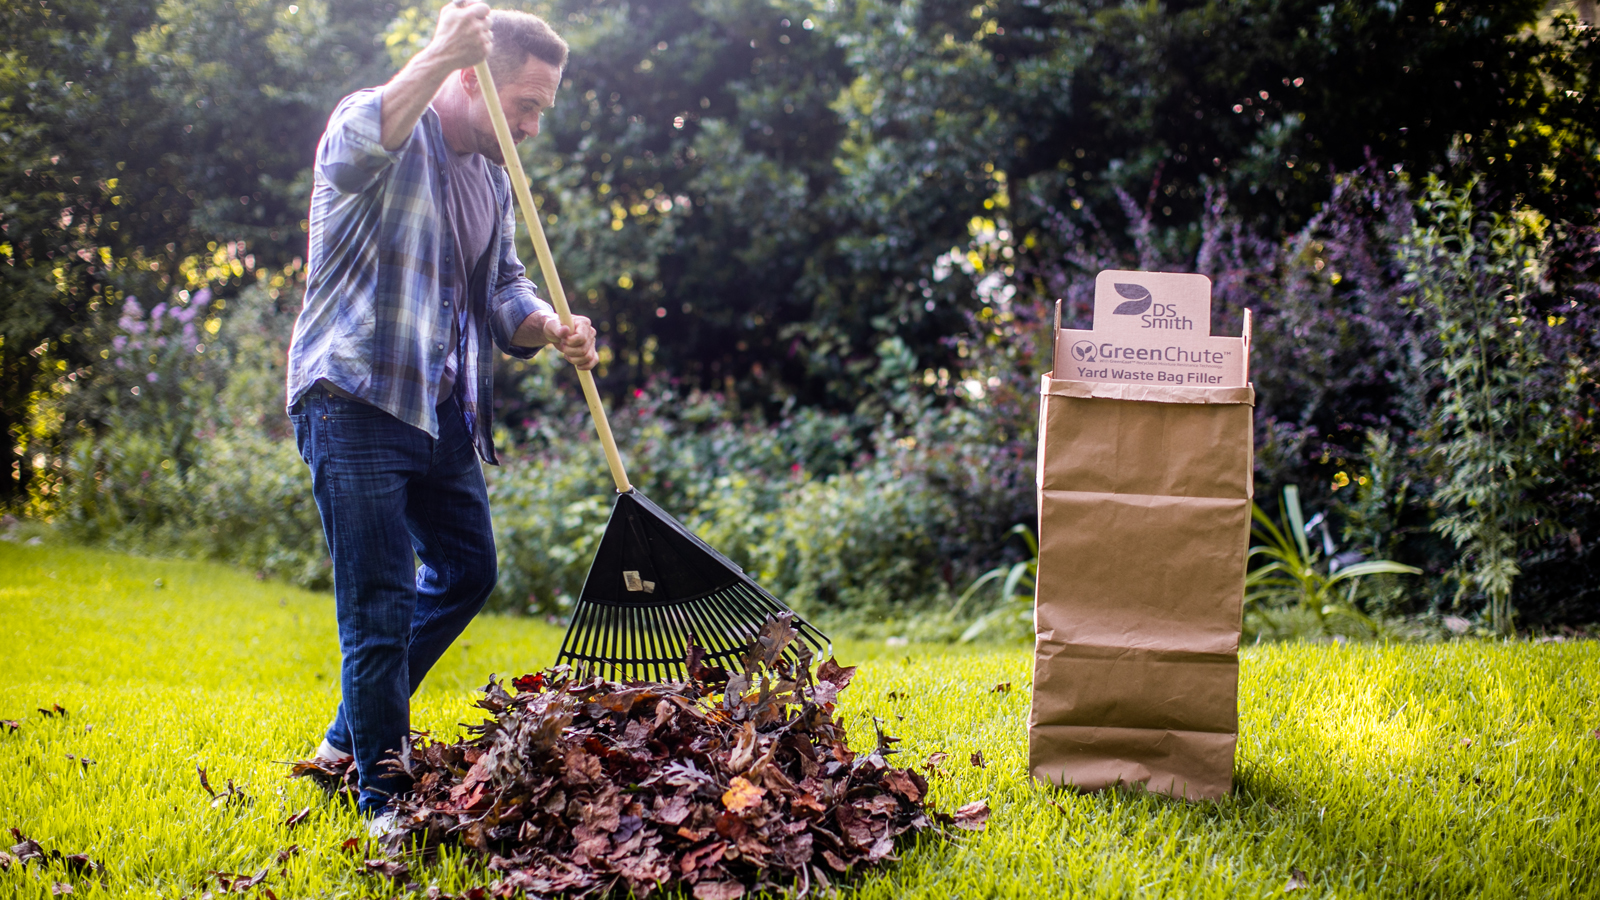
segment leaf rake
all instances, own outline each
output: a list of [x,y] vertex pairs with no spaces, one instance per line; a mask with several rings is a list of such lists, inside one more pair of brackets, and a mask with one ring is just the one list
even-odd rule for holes
[[[686,677],[685,658],[691,643],[704,650],[706,661],[733,670],[769,618],[788,613],[800,639],[820,653],[827,649],[829,639],[748,577],[743,570],[633,488],[629,482],[592,374],[578,369],[578,376],[618,494],[557,659],[584,674],[604,675],[615,680],[682,680]],[[572,325],[572,315],[486,61],[475,68],[551,300],[563,324]],[[797,659],[804,650],[791,642],[784,655]]]

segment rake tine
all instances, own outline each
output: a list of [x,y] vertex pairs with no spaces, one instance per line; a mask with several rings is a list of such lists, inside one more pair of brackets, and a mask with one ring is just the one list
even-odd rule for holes
[[641,629],[641,633],[646,649],[642,656],[645,660],[647,677],[653,681],[659,681],[659,661],[661,654],[659,643],[658,623],[656,621],[656,609],[646,607],[641,610],[644,614],[642,624],[648,626]]
[[670,621],[665,607],[657,607],[651,611],[655,626],[653,635],[657,646],[656,655],[659,665],[656,681],[667,681],[672,674],[673,661],[672,644],[674,628]]
[[685,651],[683,644],[684,629],[678,615],[679,609],[676,605],[658,608],[658,614],[662,622],[662,627],[658,633],[663,641],[666,673],[673,680],[686,680],[678,678],[679,668],[683,666]]
[[710,616],[717,629],[716,633],[719,653],[726,660],[730,662],[739,655],[740,647],[737,627],[729,618],[726,610],[720,601],[720,593],[703,598],[706,613]]

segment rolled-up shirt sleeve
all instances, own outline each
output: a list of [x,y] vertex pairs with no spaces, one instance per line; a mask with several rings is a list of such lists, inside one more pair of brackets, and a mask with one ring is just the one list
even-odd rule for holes
[[354,194],[367,190],[390,167],[400,159],[400,152],[385,150],[381,139],[382,92],[374,88],[356,92],[343,100],[332,114],[317,153],[316,170],[328,184],[341,193]]
[[497,283],[490,289],[489,304],[489,324],[493,342],[506,354],[519,359],[531,359],[541,347],[518,347],[513,344],[513,338],[520,325],[529,315],[539,311],[554,313],[553,306],[538,296],[534,283],[526,276],[525,268],[517,256],[515,239],[516,220],[508,195],[501,231],[500,260]]

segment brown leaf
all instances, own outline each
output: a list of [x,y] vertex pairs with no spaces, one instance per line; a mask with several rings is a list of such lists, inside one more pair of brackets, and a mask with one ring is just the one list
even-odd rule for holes
[[717,881],[715,882],[701,882],[695,886],[692,893],[696,900],[737,900],[745,895],[745,887],[737,881]]
[[51,887],[51,895],[56,896],[69,895],[74,894],[74,889],[72,885],[64,882],[54,882]]
[[1290,875],[1283,889],[1286,892],[1306,888],[1311,886],[1310,880],[1305,872],[1298,868],[1292,868]]
[[52,851],[51,855],[57,858],[62,862],[69,873],[75,875],[98,872],[101,866],[85,854],[80,853],[67,855],[59,855],[59,851]]
[[991,693],[1009,693],[1012,686],[1010,681],[996,683],[990,690]]
[[292,814],[284,821],[284,825],[291,828],[306,820],[310,816],[311,808],[308,806],[297,812]]
[[4,727],[9,733],[13,733],[17,731],[21,728],[21,723],[17,720],[0,720],[0,727]]
[[749,826],[744,819],[733,813],[727,812],[721,812],[716,815],[714,826],[716,833],[729,840],[736,842],[748,832]]
[[847,688],[856,671],[856,667],[841,667],[834,658],[830,658],[819,665],[816,674],[816,680],[830,684],[838,691],[842,691]]
[[732,812],[741,813],[759,806],[765,791],[741,776],[735,776],[730,782],[729,789],[723,793],[721,799],[725,808]]
[[577,784],[587,784],[601,779],[605,776],[600,761],[590,754],[581,749],[575,749],[568,753],[564,761],[566,782]]
[[235,892],[242,892],[256,886],[266,879],[269,871],[268,867],[264,867],[254,875],[244,878],[240,878],[233,883],[231,890]]
[[25,864],[36,859],[44,860],[45,854],[40,845],[35,841],[23,837],[19,830],[14,827],[11,830],[14,836],[18,838],[20,842],[10,848],[10,853],[20,862]]
[[687,876],[700,869],[708,869],[715,866],[722,858],[729,845],[721,841],[715,841],[698,848],[692,849],[684,853],[680,861],[680,870],[683,875]]
[[826,863],[834,870],[841,873],[846,872],[848,867],[846,863],[830,850],[824,850],[821,855]]
[[380,859],[368,859],[363,864],[363,870],[368,874],[386,877],[397,882],[403,882],[409,874],[409,868],[404,862]]
[[876,838],[869,813],[854,806],[841,806],[835,813],[835,818],[847,840],[856,846],[863,848],[869,847]]
[[885,787],[914,804],[918,803],[926,793],[925,784],[918,784],[922,780],[914,772],[898,769],[891,769],[884,775],[883,782]]
[[691,810],[689,800],[681,795],[675,795],[656,810],[652,815],[655,820],[664,824],[675,826],[680,825],[688,816]]
[[981,749],[972,753],[970,759],[972,767],[986,768],[986,761]]
[[958,808],[954,815],[954,822],[957,827],[965,830],[980,831],[984,830],[991,811],[985,800],[977,800]]
[[276,855],[276,861],[280,864],[286,863],[289,859],[298,854],[300,849],[297,843],[279,851]]
[[939,771],[948,758],[948,753],[939,751],[931,754],[927,759],[924,767],[930,772]]
[[729,768],[735,772],[741,772],[748,768],[754,760],[757,744],[757,737],[754,723],[748,721],[740,730],[734,750],[729,759]]
[[358,838],[353,837],[344,841],[340,846],[341,851],[348,854],[358,853],[360,841]]
[[799,633],[791,626],[793,615],[787,613],[768,618],[758,633],[756,643],[760,650],[762,660],[768,668],[774,668],[784,651]]

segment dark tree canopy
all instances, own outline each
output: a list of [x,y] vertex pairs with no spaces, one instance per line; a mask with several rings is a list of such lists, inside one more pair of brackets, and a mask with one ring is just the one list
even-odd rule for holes
[[[1464,180],[1477,172],[1502,207],[1521,202],[1555,221],[1594,223],[1600,185],[1595,32],[1543,12],[1543,2],[1315,3],[1298,0],[1147,4],[1026,0],[810,3],[563,0],[532,5],[570,39],[574,54],[545,135],[523,149],[571,296],[605,328],[607,389],[621,394],[654,374],[734,390],[748,403],[802,402],[849,410],[873,396],[887,338],[904,368],[952,363],[950,338],[980,305],[966,276],[930,279],[937,257],[970,242],[975,218],[1006,223],[1019,257],[1001,272],[1024,295],[1048,289],[1026,277],[1032,263],[1062,259],[1061,217],[1079,222],[1138,264],[1129,222],[1148,211],[1149,241],[1178,259],[1195,248],[1208,191],[1223,191],[1246,226],[1270,241],[1303,225],[1328,197],[1330,173],[1372,164]],[[434,3],[314,2],[8,0],[0,4],[0,135],[9,163],[0,174],[4,264],[0,269],[0,419],[15,439],[36,394],[91,375],[96,355],[87,337],[115,300],[211,287],[220,297],[302,255],[311,152],[329,110],[344,92],[384,81],[433,28]],[[25,482],[28,460],[12,458],[6,493]]]

